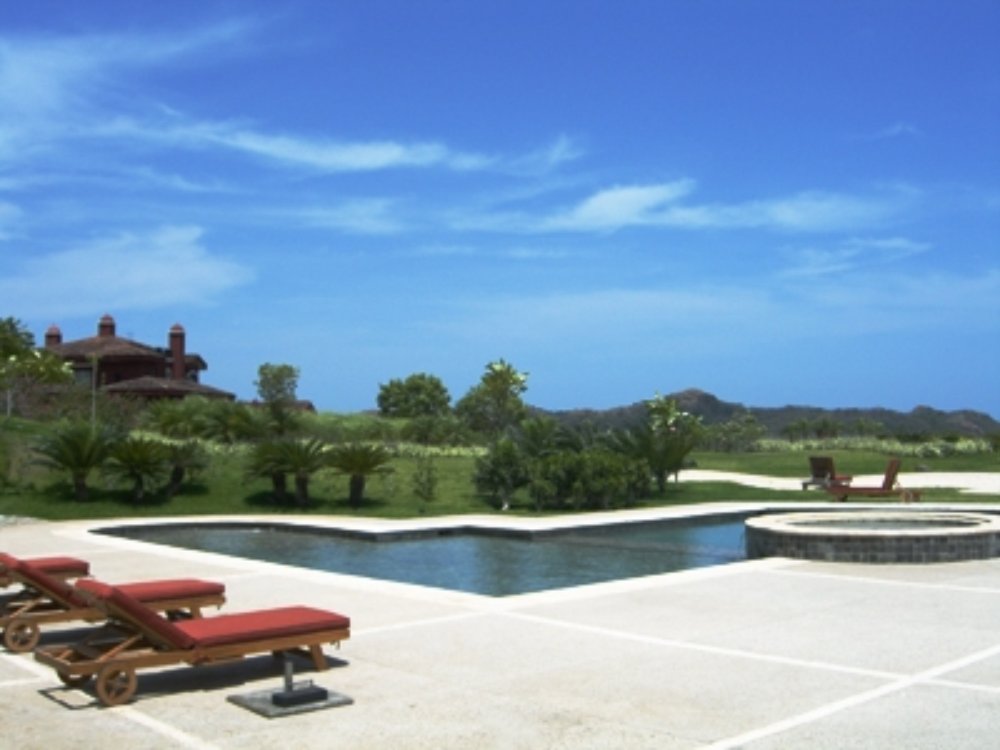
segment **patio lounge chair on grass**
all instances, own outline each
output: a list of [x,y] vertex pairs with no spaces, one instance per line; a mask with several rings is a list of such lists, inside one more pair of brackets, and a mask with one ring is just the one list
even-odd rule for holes
[[[20,652],[29,651],[37,645],[42,625],[80,621],[89,622],[103,622],[106,618],[105,613],[86,599],[68,582],[48,573],[28,560],[22,560],[0,552],[0,561],[11,580],[23,584],[23,590],[11,596],[0,599],[0,627],[3,631],[3,643],[9,651]],[[200,618],[202,607],[223,605],[225,587],[219,583],[195,579],[166,579],[125,584],[121,588],[153,610],[167,612],[171,618]]]
[[888,462],[881,487],[858,487],[846,485],[830,485],[823,488],[841,502],[846,501],[848,497],[897,497],[903,502],[920,501],[920,492],[916,490],[906,490],[899,485],[898,478],[901,463],[899,459],[893,459]]
[[805,490],[812,486],[826,487],[832,485],[849,485],[854,476],[849,475],[838,475],[835,470],[833,458],[827,457],[814,456],[809,458],[811,477],[802,482],[802,489]]
[[137,690],[137,669],[182,664],[197,666],[233,661],[253,654],[290,652],[307,654],[318,671],[329,668],[321,647],[325,643],[338,644],[350,636],[350,618],[330,611],[301,606],[283,607],[173,622],[160,615],[122,589],[89,579],[77,582],[77,590],[105,612],[109,624],[76,644],[40,647],[33,652],[36,660],[54,668],[63,684],[78,688],[96,676],[96,693],[102,704],[112,706],[127,702]]

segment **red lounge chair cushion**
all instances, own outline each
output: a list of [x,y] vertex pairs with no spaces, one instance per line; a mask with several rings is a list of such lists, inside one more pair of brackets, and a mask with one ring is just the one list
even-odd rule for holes
[[21,560],[5,553],[0,553],[0,566],[13,568],[10,561],[18,561],[30,564],[36,569],[52,575],[68,575],[85,576],[89,574],[90,567],[88,562],[80,559],[66,556],[54,556],[26,558]]
[[97,599],[112,617],[129,624],[151,640],[169,648],[184,650],[194,647],[194,640],[168,620],[118,588],[92,579],[84,579],[77,582],[76,587]]
[[0,587],[6,587],[14,582],[9,573],[13,571],[14,567],[17,563],[17,559],[5,553],[0,552]]
[[349,629],[350,623],[349,618],[333,612],[302,606],[293,606],[249,612],[223,615],[175,623],[176,627],[181,630],[200,647],[245,643],[292,635],[306,635],[327,630]]
[[154,581],[123,584],[116,586],[119,590],[141,602],[149,602],[175,600],[196,597],[216,596],[224,593],[225,589],[224,584],[196,579],[167,579]]
[[47,597],[57,604],[67,609],[80,608],[87,606],[85,602],[70,585],[63,580],[52,576],[25,560],[19,560],[11,556],[0,553],[0,560],[6,568],[17,575],[25,585],[29,586]]

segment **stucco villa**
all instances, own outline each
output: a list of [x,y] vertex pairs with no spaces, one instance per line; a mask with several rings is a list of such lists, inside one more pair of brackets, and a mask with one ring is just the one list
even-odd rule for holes
[[166,348],[141,343],[116,335],[116,321],[107,313],[98,321],[97,336],[64,342],[61,330],[54,324],[45,333],[45,349],[61,357],[72,366],[76,382],[89,387],[96,385],[106,393],[129,395],[150,399],[178,399],[190,396],[235,400],[234,394],[200,383],[200,373],[208,368],[201,355],[186,352],[185,329],[177,323],[169,329]]

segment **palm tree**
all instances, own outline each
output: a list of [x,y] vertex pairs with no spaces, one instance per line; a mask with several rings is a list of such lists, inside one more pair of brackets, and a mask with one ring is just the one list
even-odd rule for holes
[[693,440],[685,436],[655,430],[652,426],[645,424],[631,430],[619,431],[609,437],[609,443],[612,448],[630,457],[645,461],[660,493],[665,492],[668,478],[672,473],[675,477],[683,466],[684,459],[693,448]]
[[35,448],[43,464],[69,473],[76,500],[86,500],[89,496],[88,477],[93,470],[102,466],[108,458],[115,443],[115,438],[108,430],[96,429],[85,423],[73,423],[62,427],[42,438]]
[[166,445],[167,462],[170,467],[170,472],[165,490],[167,498],[173,497],[181,488],[187,476],[198,470],[205,468],[207,461],[205,452],[199,443],[192,440],[181,443],[171,443]]
[[142,501],[149,486],[158,480],[167,472],[169,455],[165,445],[152,439],[139,437],[130,437],[115,446],[111,451],[106,467],[107,474],[132,482],[132,500],[137,503]]
[[329,446],[316,438],[308,440],[290,440],[279,443],[278,457],[281,468],[294,476],[295,482],[295,496],[297,504],[301,506],[309,505],[309,483],[312,475],[328,466]]
[[680,411],[675,401],[658,395],[647,403],[647,419],[643,424],[631,430],[618,431],[608,436],[608,444],[612,449],[646,462],[661,494],[665,491],[669,475],[677,475],[683,466],[686,458],[698,442],[703,430],[699,417]]
[[262,434],[264,430],[262,420],[246,405],[227,401],[213,400],[207,402],[197,415],[198,435],[227,444],[231,444]]
[[168,437],[181,439],[194,437],[198,429],[197,416],[199,412],[198,405],[206,400],[193,397],[180,400],[159,400],[149,405],[141,417],[144,425],[157,432]]
[[287,470],[282,458],[282,442],[273,440],[255,443],[250,450],[247,467],[247,474],[251,476],[262,477],[270,479],[272,483],[273,497],[279,503],[285,503],[287,499]]
[[372,475],[392,471],[387,465],[391,459],[391,453],[383,446],[358,443],[349,443],[334,447],[330,450],[328,462],[331,467],[349,476],[349,503],[356,508],[362,503],[367,478]]

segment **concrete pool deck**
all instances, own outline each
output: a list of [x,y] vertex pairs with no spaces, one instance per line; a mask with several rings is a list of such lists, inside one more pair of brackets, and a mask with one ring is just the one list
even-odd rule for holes
[[[32,657],[0,651],[0,710],[5,746],[49,749],[119,744],[147,748],[264,748],[287,747],[416,748],[978,748],[995,747],[1000,723],[1000,559],[943,564],[878,566],[794,561],[776,558],[520,596],[492,598],[170,548],[88,533],[105,522],[25,522],[0,526],[0,549],[18,555],[68,554],[88,559],[96,576],[112,582],[164,577],[203,577],[225,582],[229,598],[223,613],[302,602],[350,615],[353,635],[339,650],[327,649],[333,669],[296,675],[353,698],[353,705],[269,720],[227,702],[227,696],[281,687],[281,669],[268,656],[210,668],[179,667],[139,672],[139,691],[129,706],[100,708],[92,691],[68,689]],[[539,525],[552,519],[460,518],[462,523]],[[329,518],[331,525],[403,528],[406,523]],[[735,503],[685,508],[684,513],[755,508],[753,503]],[[43,629],[43,644],[69,640],[75,629]],[[613,515],[614,519],[653,517],[646,511]],[[979,502],[967,509],[999,509]]]

